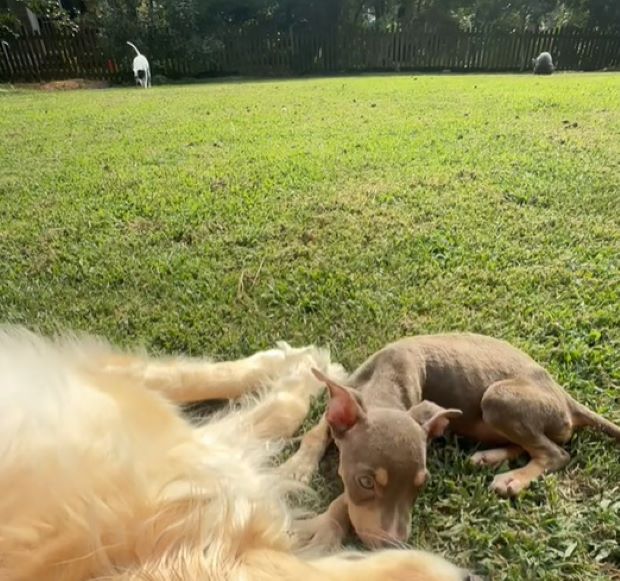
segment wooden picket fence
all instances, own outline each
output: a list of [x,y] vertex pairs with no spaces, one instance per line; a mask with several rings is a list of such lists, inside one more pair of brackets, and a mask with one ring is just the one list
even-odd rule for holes
[[94,30],[83,30],[76,34],[62,33],[50,31],[39,34],[20,34],[17,38],[11,39],[4,46],[0,46],[0,79],[7,81],[35,81],[58,80],[79,77],[83,78],[116,80],[115,76],[120,77],[114,69],[113,61],[108,61],[99,47],[98,39]]
[[[165,47],[142,48],[150,60],[153,74],[161,74],[171,78],[228,75],[291,75],[375,71],[435,71],[448,70],[456,72],[495,71],[524,71],[530,69],[531,59],[544,50],[551,52],[559,70],[596,70],[620,67],[620,34],[571,29],[559,29],[537,33],[503,33],[486,30],[441,33],[413,30],[391,32],[359,30],[334,30],[320,34],[309,31],[290,33],[262,33],[258,31],[230,35],[220,40],[213,50],[199,55],[165,55]],[[118,61],[104,54],[95,30],[82,30],[74,34],[47,31],[43,34],[23,34],[0,49],[0,79],[6,81],[36,81],[75,78],[104,79],[116,82],[131,80],[131,49],[123,60]]]

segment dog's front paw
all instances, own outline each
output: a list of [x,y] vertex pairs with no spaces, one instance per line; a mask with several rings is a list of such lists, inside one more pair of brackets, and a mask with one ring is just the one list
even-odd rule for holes
[[316,517],[295,522],[294,533],[299,544],[306,548],[318,549],[322,552],[329,552],[341,549],[344,536],[344,531],[336,521],[332,519],[325,513]]
[[516,475],[515,471],[512,471],[496,475],[489,488],[500,496],[505,497],[516,497],[523,489],[527,487],[528,483],[522,480]]
[[298,451],[285,462],[281,465],[278,468],[279,473],[285,478],[299,482],[308,485],[317,469],[316,463],[312,461],[312,459],[307,457],[302,452]]

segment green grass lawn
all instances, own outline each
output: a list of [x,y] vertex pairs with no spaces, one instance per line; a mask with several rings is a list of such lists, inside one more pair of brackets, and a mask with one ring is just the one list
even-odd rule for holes
[[[576,398],[620,423],[620,75],[562,74],[547,78],[528,76],[397,76],[220,84],[62,93],[0,92],[0,319],[49,331],[69,327],[100,333],[121,344],[143,343],[152,350],[235,357],[269,346],[281,338],[298,345],[312,342],[329,345],[335,358],[351,368],[386,342],[402,335],[457,330],[481,332],[509,340],[542,362]],[[453,439],[435,444],[429,460],[432,479],[414,511],[412,545],[436,551],[499,579],[620,579],[620,452],[608,438],[583,432],[571,442],[572,461],[566,469],[539,482],[515,502],[499,499],[486,490],[493,472],[467,467],[470,444]],[[314,482],[325,505],[335,485],[323,475]]]

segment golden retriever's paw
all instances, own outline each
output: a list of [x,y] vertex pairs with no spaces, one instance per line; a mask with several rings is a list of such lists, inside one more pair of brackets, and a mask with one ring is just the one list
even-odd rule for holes
[[293,358],[306,354],[315,348],[311,345],[298,348],[293,347],[284,341],[277,341],[276,344],[276,349],[283,352],[286,357]]
[[283,342],[279,342],[275,348],[255,353],[251,358],[252,364],[264,373],[273,378],[288,374],[295,370],[303,361],[313,362],[313,354],[316,349],[312,346],[300,348],[294,348]]
[[277,343],[277,349],[271,351],[280,351],[284,357],[283,367],[279,370],[282,374],[310,375],[312,376],[310,380],[318,385],[323,385],[310,372],[312,368],[318,369],[336,381],[346,382],[348,375],[343,366],[331,360],[329,349],[317,347],[312,345],[299,348],[292,347],[286,342],[281,341]]
[[287,354],[282,348],[274,348],[267,350],[258,352],[251,356],[250,360],[258,366],[265,368],[265,371],[276,371],[285,367],[287,360]]
[[299,348],[292,347],[287,343],[282,341],[277,343],[277,347],[284,353],[287,360],[291,367],[304,368],[316,367],[322,370],[326,371],[330,365],[330,354],[328,349],[324,348],[320,348],[312,345]]

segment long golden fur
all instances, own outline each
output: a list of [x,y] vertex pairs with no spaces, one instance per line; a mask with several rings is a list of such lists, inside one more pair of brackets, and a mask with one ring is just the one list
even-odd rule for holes
[[[292,514],[286,500],[291,487],[272,464],[281,441],[292,436],[306,416],[311,398],[322,388],[309,371],[312,366],[339,378],[343,371],[330,363],[328,353],[315,348],[293,349],[284,344],[238,361],[217,363],[192,359],[155,360],[141,354],[119,352],[102,341],[80,338],[48,340],[21,329],[0,327],[0,579],[8,581],[76,581],[96,579],[135,580],[214,580],[265,581],[274,579],[335,580],[461,580],[464,573],[438,557],[417,551],[393,550],[366,554],[346,552],[323,555],[305,551],[296,541]],[[183,417],[175,404],[221,398],[238,400],[226,412],[195,426]]]

